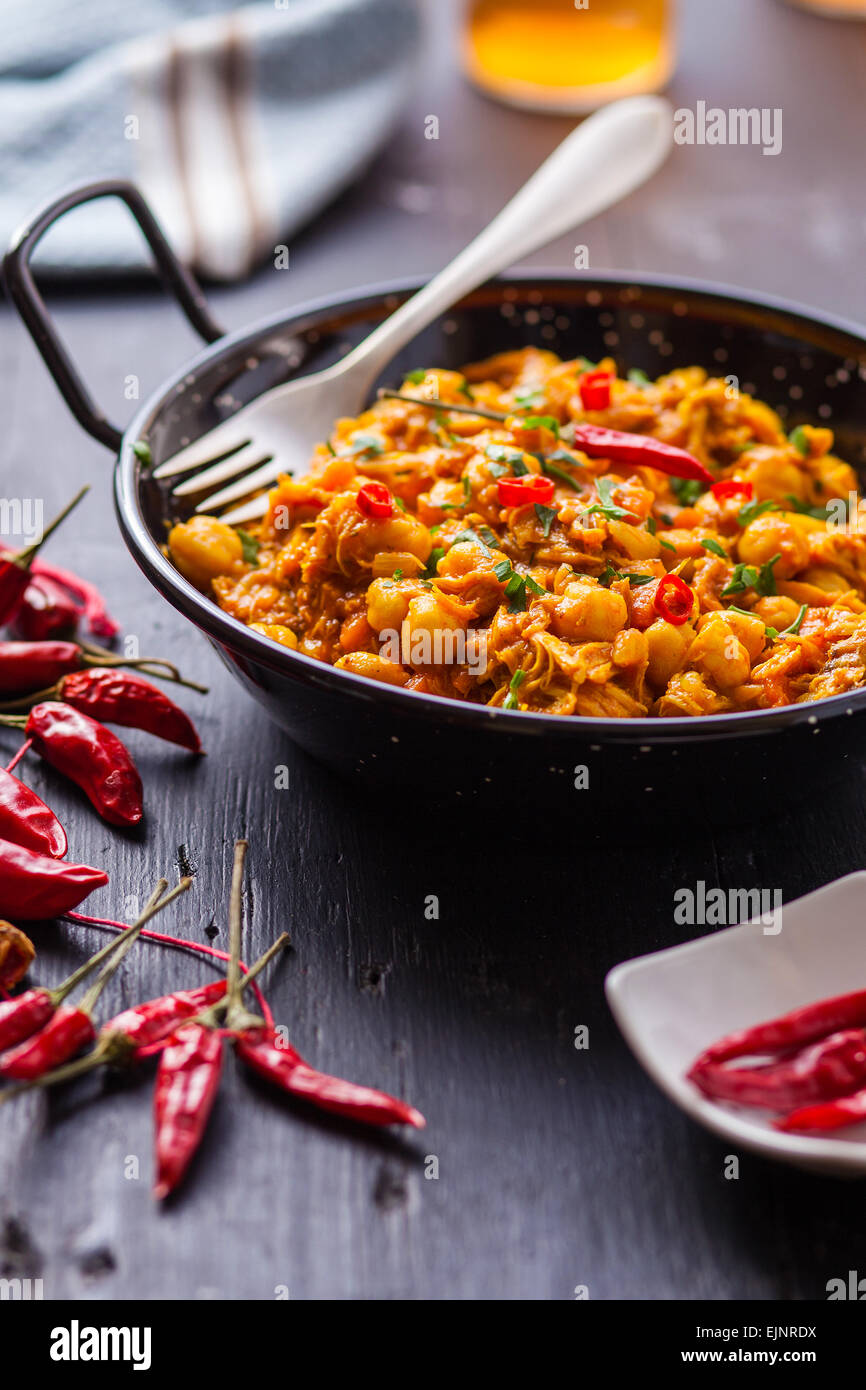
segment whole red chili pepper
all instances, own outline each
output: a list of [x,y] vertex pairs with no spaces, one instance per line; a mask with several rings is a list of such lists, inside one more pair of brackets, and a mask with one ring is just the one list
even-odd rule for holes
[[[190,886],[191,880],[186,877],[169,893],[163,893],[167,884],[162,879],[138,919],[122,936],[119,943],[115,940],[96,979],[78,1006],[59,1004],[44,1027],[0,1057],[0,1076],[10,1079],[32,1082],[73,1056],[96,1036],[92,1015],[102,991],[136,941],[144,924]],[[101,952],[88,965],[89,969],[106,952]]]
[[535,503],[546,505],[553,499],[555,485],[553,479],[539,474],[526,474],[513,478],[502,478],[497,481],[498,498],[501,504],[506,507],[516,507]]
[[143,730],[197,753],[201,751],[201,742],[191,721],[184,711],[155,686],[137,674],[114,670],[90,669],[69,674],[59,682],[58,695],[65,703],[97,720]]
[[0,1077],[30,1082],[77,1053],[96,1035],[90,1014],[83,1009],[70,1005],[61,1005],[40,1031],[0,1057]]
[[[66,594],[68,599],[74,606],[78,617],[85,619],[92,634],[108,642],[119,633],[119,626],[108,612],[103,597],[96,587],[73,572],[45,562],[37,558],[31,565],[31,574],[50,581]],[[11,553],[8,548],[0,545],[0,556],[9,557]]]
[[738,1057],[777,1053],[799,1047],[845,1029],[866,1027],[866,989],[809,1004],[780,1017],[725,1036],[703,1051],[693,1065],[693,1070],[712,1062],[722,1062]]
[[95,720],[66,704],[54,702],[44,702],[34,707],[27,718],[25,731],[42,757],[81,788],[102,817],[112,824],[126,826],[136,825],[143,815],[141,778],[129,752],[115,735]]
[[390,491],[382,482],[369,482],[361,486],[357,495],[357,504],[362,513],[371,518],[378,519],[383,519],[391,516],[394,508],[393,497]]
[[62,859],[67,851],[67,839],[64,829],[53,812],[33,791],[5,769],[0,768],[0,838],[50,857]]
[[866,1031],[858,1028],[838,1032],[806,1047],[790,1060],[767,1067],[731,1068],[719,1063],[704,1064],[693,1069],[688,1076],[704,1094],[711,1098],[731,1101],[744,1105],[780,1110],[846,1094],[866,1081]]
[[582,374],[578,381],[578,389],[584,409],[595,411],[609,408],[611,401],[611,389],[614,378],[611,373],[598,369]]
[[287,1092],[309,1102],[319,1108],[374,1126],[401,1123],[424,1128],[425,1120],[418,1110],[383,1092],[355,1084],[315,1070],[292,1047],[281,1045],[281,1036],[276,1030],[262,1027],[243,1031],[235,1040],[237,1054],[258,1074]]
[[47,539],[84,496],[88,489],[84,487],[61,511],[43,531],[39,541],[19,551],[12,551],[4,547],[3,557],[0,561],[0,624],[7,623],[15,616],[30,580],[32,566],[38,551]]
[[578,423],[572,426],[572,439],[575,446],[592,458],[605,458],[611,461],[651,467],[673,476],[701,481],[710,486],[713,482],[713,476],[701,462],[687,452],[650,436],[628,433],[588,423]]
[[753,497],[754,490],[753,483],[736,479],[726,479],[712,484],[711,491],[716,500],[722,500],[732,497],[741,497],[748,499]]
[[824,1132],[863,1122],[866,1118],[866,1089],[862,1089],[853,1094],[794,1110],[783,1118],[774,1121],[774,1127],[785,1132],[807,1131]]
[[8,915],[17,920],[47,920],[58,916],[76,906],[93,891],[108,882],[108,875],[102,870],[83,864],[71,864],[4,840],[0,840],[0,902]]
[[79,614],[78,609],[63,589],[52,580],[43,575],[33,575],[29,582],[14,620],[14,630],[17,636],[29,640],[49,640],[73,633],[77,627]]
[[179,1028],[160,1055],[154,1099],[156,1174],[154,1196],[160,1200],[175,1190],[183,1178],[202,1138],[218,1090],[222,1067],[222,1039],[218,1031],[197,1022],[189,1022]]
[[0,641],[0,696],[11,696],[38,692],[41,699],[57,690],[57,683],[64,675],[86,668],[134,667],[156,676],[206,693],[206,688],[183,679],[173,664],[157,658],[126,659],[97,647],[58,640],[41,642]]
[[119,1039],[124,1047],[143,1048],[170,1036],[182,1022],[203,1012],[226,995],[226,980],[219,979],[198,988],[158,997],[129,1008],[103,1024],[100,1030],[100,1039],[112,1044]]
[[656,587],[653,605],[655,612],[671,624],[677,626],[685,624],[692,615],[694,599],[693,592],[680,576],[673,574],[668,574],[661,579]]

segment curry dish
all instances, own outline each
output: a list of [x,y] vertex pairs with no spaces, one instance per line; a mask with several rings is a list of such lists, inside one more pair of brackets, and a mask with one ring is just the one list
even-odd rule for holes
[[676,370],[653,382],[636,370],[620,379],[614,362],[561,361],[551,352],[526,347],[465,368],[412,372],[401,389],[354,419],[339,419],[329,440],[316,447],[307,476],[279,479],[263,522],[247,531],[203,515],[173,526],[169,550],[179,570],[232,616],[278,643],[347,671],[409,690],[512,709],[592,717],[693,716],[761,709],[831,696],[866,684],[866,537],[857,530],[857,475],[834,454],[831,430],[803,424],[787,435],[776,412],[698,367]]

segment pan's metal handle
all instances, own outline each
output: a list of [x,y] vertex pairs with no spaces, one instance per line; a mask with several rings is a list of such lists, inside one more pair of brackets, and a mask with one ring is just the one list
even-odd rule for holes
[[126,205],[140,228],[152,252],[162,279],[172,291],[192,326],[209,343],[222,336],[224,330],[213,319],[199,285],[171,248],[149,206],[136,186],[124,180],[106,180],[70,190],[35,213],[13,237],[3,262],[4,277],[8,292],[73,415],[88,433],[117,453],[124,433],[108,421],[91,396],[67,351],[34,281],[31,266],[32,255],[41,238],[58,219],[73,208],[103,197],[116,197]]

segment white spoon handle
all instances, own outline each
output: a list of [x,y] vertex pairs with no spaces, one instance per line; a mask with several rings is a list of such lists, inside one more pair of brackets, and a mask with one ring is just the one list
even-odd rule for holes
[[652,175],[666,158],[672,143],[672,110],[662,97],[646,96],[625,99],[600,110],[569,134],[495,218],[444,270],[399,308],[340,364],[343,369],[365,362],[373,375],[421,330],[470,291],[547,243],[622,199]]

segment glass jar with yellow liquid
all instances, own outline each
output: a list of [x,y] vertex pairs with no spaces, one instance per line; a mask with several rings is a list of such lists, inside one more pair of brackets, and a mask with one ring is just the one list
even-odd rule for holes
[[468,0],[463,39],[463,64],[469,78],[486,93],[524,108],[569,114],[588,112],[618,97],[657,91],[669,81],[675,63],[674,0]]

